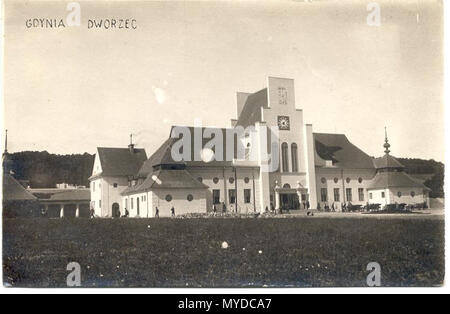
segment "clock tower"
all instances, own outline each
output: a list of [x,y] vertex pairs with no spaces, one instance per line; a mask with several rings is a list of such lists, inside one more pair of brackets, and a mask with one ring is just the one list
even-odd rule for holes
[[[279,138],[280,166],[278,171],[270,174],[270,189],[272,192],[271,198],[282,207],[285,202],[291,203],[298,202],[302,205],[306,200],[313,204],[316,200],[314,153],[313,155],[314,146],[312,135],[312,126],[304,124],[303,117],[303,111],[297,107],[296,101],[294,80],[285,78],[269,77],[267,83],[267,91],[268,103],[267,107],[262,109],[262,121],[266,122],[268,127],[277,127],[279,131]],[[288,206],[292,207],[293,203]]]

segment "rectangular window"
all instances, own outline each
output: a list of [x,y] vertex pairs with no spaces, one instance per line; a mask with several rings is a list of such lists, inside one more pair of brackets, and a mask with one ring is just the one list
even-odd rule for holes
[[373,194],[371,193],[369,193],[369,198],[372,199],[373,198]]
[[231,204],[235,204],[236,202],[236,190],[234,189],[230,189],[229,192],[229,203]]
[[322,202],[326,202],[328,201],[327,188],[321,188],[321,200]]
[[134,200],[135,199],[131,198],[131,209],[135,208],[134,207]]
[[381,195],[382,198],[385,198],[385,192],[382,192]]
[[334,188],[334,201],[336,202],[340,202],[340,189],[338,188]]
[[95,192],[95,182],[92,183],[93,192]]
[[351,188],[347,188],[346,191],[346,201],[348,202],[352,202],[352,190]]
[[216,189],[214,190],[213,191],[213,204],[220,204],[220,190]]
[[249,189],[244,189],[244,201],[246,204],[251,203],[251,190]]
[[359,201],[362,201],[360,202],[364,201],[364,189],[362,188],[358,188],[358,191]]
[[101,200],[99,200],[99,208],[101,208],[102,207],[101,202]]

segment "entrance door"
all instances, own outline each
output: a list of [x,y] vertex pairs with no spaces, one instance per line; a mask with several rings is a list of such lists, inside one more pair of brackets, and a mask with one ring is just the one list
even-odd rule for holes
[[112,208],[112,217],[115,218],[120,218],[120,207],[118,203],[113,203]]
[[280,201],[282,210],[295,210],[300,209],[299,204],[300,206],[298,195],[296,194],[280,194]]

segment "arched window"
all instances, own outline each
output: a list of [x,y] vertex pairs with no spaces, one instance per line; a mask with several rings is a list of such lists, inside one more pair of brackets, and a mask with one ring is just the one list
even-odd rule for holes
[[296,143],[293,143],[291,146],[292,164],[292,172],[298,172],[298,148]]
[[288,144],[287,143],[283,143],[281,148],[282,152],[282,171],[285,172],[289,172],[288,148]]

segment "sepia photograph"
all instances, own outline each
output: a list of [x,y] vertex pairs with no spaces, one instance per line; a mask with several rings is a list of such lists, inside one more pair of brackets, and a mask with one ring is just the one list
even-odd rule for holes
[[[2,4],[2,238],[2,277],[4,289],[37,288],[255,288],[322,288],[444,287],[445,273],[445,211],[444,0],[332,0],[112,1],[55,1],[5,0]],[[277,299],[227,299],[198,301],[182,297],[173,307],[180,310],[271,309]]]

